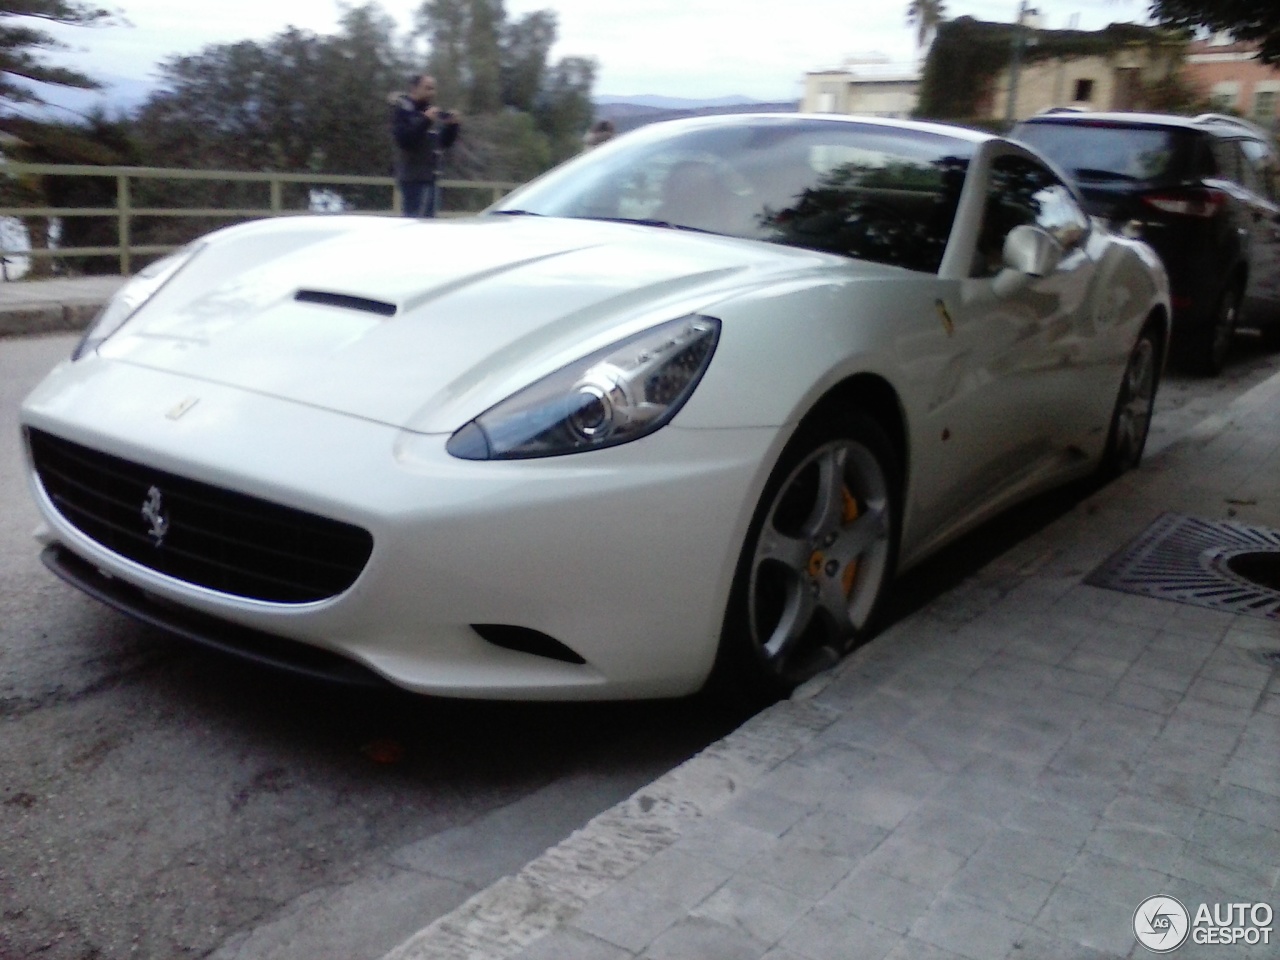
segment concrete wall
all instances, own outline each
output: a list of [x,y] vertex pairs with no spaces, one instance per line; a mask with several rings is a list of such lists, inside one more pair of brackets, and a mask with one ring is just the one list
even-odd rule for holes
[[[1098,110],[1128,110],[1140,108],[1139,84],[1152,82],[1167,74],[1174,64],[1174,54],[1157,51],[1154,55],[1146,46],[1103,56],[1091,56],[1027,63],[1020,67],[1013,118],[1022,119],[1054,106],[1078,106]],[[994,118],[1006,117],[1009,88],[1009,70],[1004,70],[994,79],[990,109]]]

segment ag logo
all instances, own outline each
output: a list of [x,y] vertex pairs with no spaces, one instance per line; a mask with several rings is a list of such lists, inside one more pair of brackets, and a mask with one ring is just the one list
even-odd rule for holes
[[1136,910],[1133,920],[1134,933],[1139,943],[1152,952],[1162,954],[1174,951],[1186,941],[1190,926],[1190,917],[1185,907],[1177,899],[1166,896],[1156,896],[1146,899]]

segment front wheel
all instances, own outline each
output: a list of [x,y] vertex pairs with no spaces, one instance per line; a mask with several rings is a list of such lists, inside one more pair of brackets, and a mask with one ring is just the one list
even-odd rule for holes
[[836,661],[869,634],[895,564],[898,527],[899,471],[895,454],[881,427],[861,415],[826,427],[804,429],[793,439],[767,483],[740,558],[721,643],[720,675],[749,695],[784,696],[803,681]]
[[1128,358],[1114,409],[1100,472],[1105,477],[1113,477],[1136,467],[1141,461],[1149,431],[1159,379],[1160,343],[1153,327],[1147,327],[1141,333]]

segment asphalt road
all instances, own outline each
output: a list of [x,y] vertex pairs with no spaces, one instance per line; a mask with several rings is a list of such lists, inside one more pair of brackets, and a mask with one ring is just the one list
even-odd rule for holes
[[[73,337],[0,340],[0,825],[0,960],[215,957],[221,960],[370,960],[737,725],[742,718],[699,699],[641,704],[534,706],[435,701],[387,693],[360,693],[296,681],[192,649],[87,599],[43,570],[29,534],[38,521],[22,472],[15,407],[33,383],[71,349]],[[1078,489],[1039,500],[983,528],[906,578],[894,607],[899,614],[919,605],[1076,502],[1087,490]],[[1210,381],[1170,377],[1162,390],[1152,442],[1161,446],[1280,368],[1280,358],[1243,341],[1224,378]]]

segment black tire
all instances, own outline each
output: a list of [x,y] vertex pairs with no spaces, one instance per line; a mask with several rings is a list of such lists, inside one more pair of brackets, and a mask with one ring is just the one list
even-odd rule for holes
[[1107,442],[1099,469],[1100,476],[1110,479],[1138,466],[1141,461],[1149,431],[1160,374],[1162,340],[1157,327],[1148,325],[1140,334],[1127,360],[1110,423]]
[[1179,349],[1179,366],[1190,373],[1208,376],[1217,376],[1221,372],[1232,346],[1243,299],[1243,285],[1236,279],[1224,289],[1217,302],[1209,322],[1198,328],[1188,332]]
[[1280,351],[1280,318],[1275,322],[1260,329],[1260,337],[1263,348],[1270,352]]
[[878,423],[861,414],[804,426],[787,446],[763,491],[740,556],[726,615],[712,688],[735,699],[754,702],[786,696],[803,681],[831,665],[870,636],[895,567],[900,518],[901,470],[892,445]]

